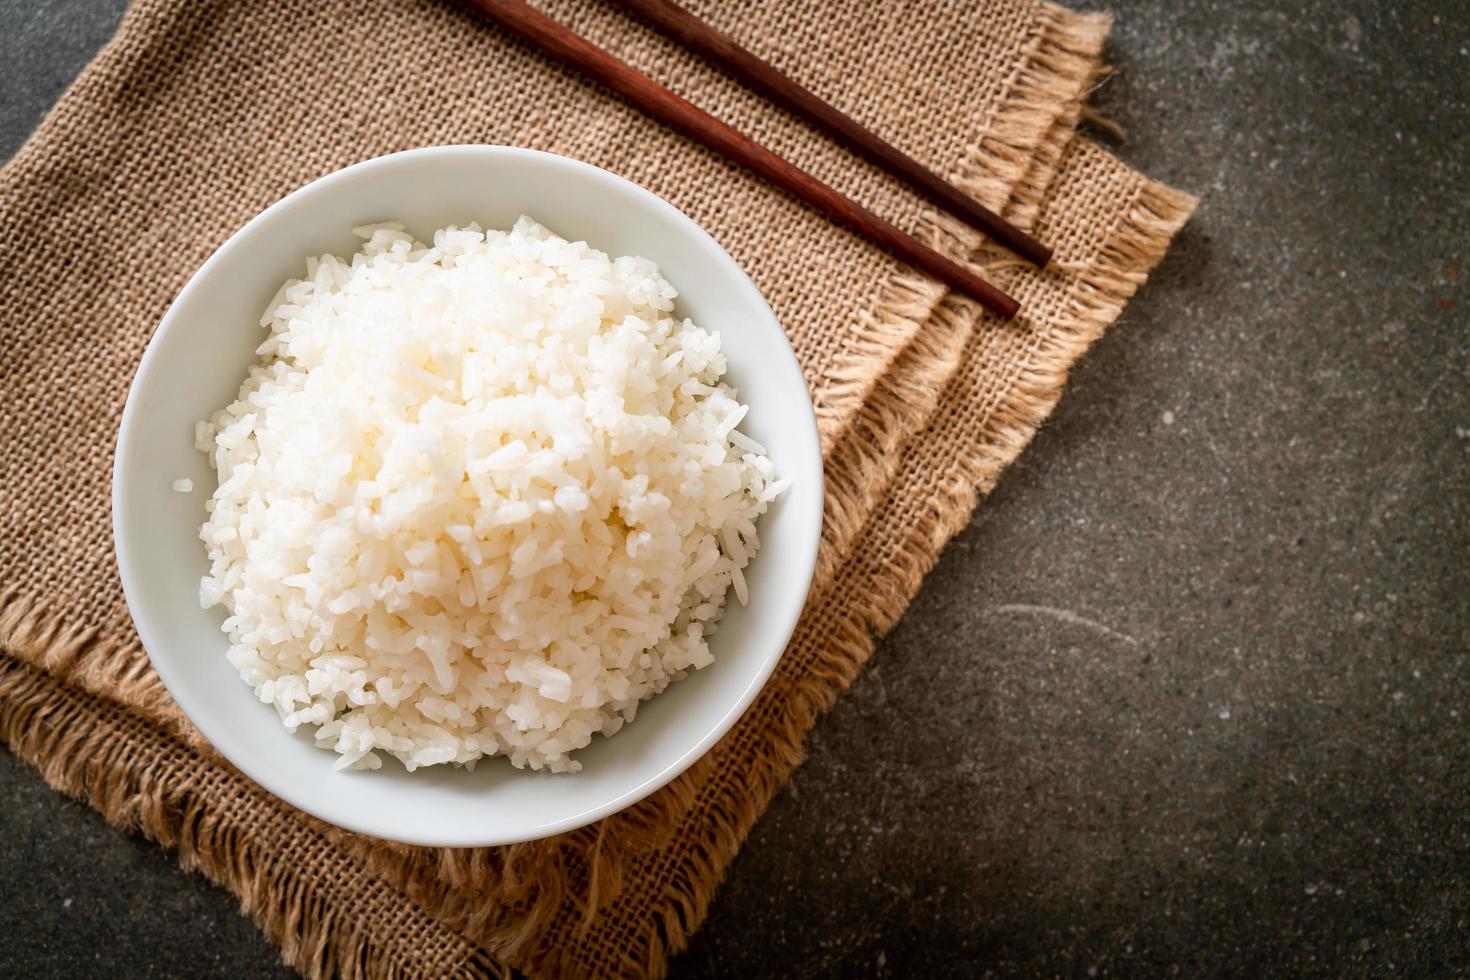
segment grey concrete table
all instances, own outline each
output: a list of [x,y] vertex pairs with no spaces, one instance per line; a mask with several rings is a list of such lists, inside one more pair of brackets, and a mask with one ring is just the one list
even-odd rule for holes
[[[1082,363],[1056,416],[948,550],[906,618],[811,739],[809,759],[757,827],[676,975],[1208,975],[1439,976],[1470,973],[1470,248],[1470,14],[1461,0],[1370,3],[1366,0],[1111,0],[1119,15],[1110,58],[1120,69],[1099,102],[1129,133],[1118,152],[1151,174],[1206,196],[1202,209],[1125,319]],[[229,899],[149,843],[117,833],[0,751],[0,952],[10,976],[282,976],[286,971]],[[115,25],[121,2],[50,2],[0,6],[0,155],[11,153]]]

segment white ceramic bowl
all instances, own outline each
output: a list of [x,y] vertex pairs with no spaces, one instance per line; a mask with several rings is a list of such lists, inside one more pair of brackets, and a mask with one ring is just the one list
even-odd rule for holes
[[[144,647],[175,700],[214,746],[240,770],[286,802],[336,825],[378,837],[425,845],[468,846],[514,843],[573,829],[632,804],[676,777],[712,746],[747,708],[773,669],[797,621],[813,572],[821,521],[823,473],[814,416],[801,372],[779,324],[750,279],[695,222],[643,188],[593,166],[541,152],[506,147],[454,146],[414,150],[367,161],[317,180],[264,211],[227,241],[185,286],[150,341],[129,394],[119,434],[113,484],[114,533],[121,580]],[[334,772],[335,753],[315,748],[306,732],[287,734],[270,706],[260,704],[227,661],[221,611],[200,609],[197,586],[208,565],[197,533],[216,479],[204,456],[192,447],[193,426],[233,398],[263,336],[257,320],[281,281],[302,275],[307,256],[356,251],[352,226],[397,219],[422,238],[443,225],[472,222],[505,229],[524,212],[571,240],[583,239],[609,254],[651,257],[681,294],[679,313],[720,334],[729,365],[728,378],[751,408],[741,429],[766,445],[779,473],[795,481],[761,521],[762,549],[748,570],[749,607],[734,602],[711,643],[715,661],[641,706],[635,723],[577,753],[582,772],[558,775],[516,770],[503,758],[483,759],[474,772],[438,766],[409,773],[391,757],[375,772]],[[194,492],[179,495],[169,485],[178,478],[192,478]]]

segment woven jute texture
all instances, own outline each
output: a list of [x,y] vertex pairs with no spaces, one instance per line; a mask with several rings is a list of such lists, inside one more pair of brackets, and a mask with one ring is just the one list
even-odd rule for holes
[[[693,2],[696,11],[880,133],[1058,248],[1056,264],[1043,274],[996,253],[960,224],[928,212],[911,194],[599,0],[544,0],[548,12],[832,184],[993,278],[1024,304],[1021,318],[1004,326],[777,191],[441,0],[135,0],[119,32],[0,175],[0,448],[0,729],[14,751],[115,823],[176,847],[182,861],[234,892],[290,962],[308,976],[479,976],[517,969],[536,976],[658,975],[704,917],[715,888],[750,827],[800,758],[802,738],[901,614],[941,549],[1054,405],[1071,364],[1116,318],[1194,206],[1192,199],[1137,175],[1074,133],[1081,102],[1097,77],[1108,20],[1028,0]],[[111,453],[125,393],[149,334],[182,284],[220,242],[259,210],[310,179],[365,158],[415,146],[468,142],[524,145],[574,156],[632,178],[691,214],[753,275],[790,335],[818,408],[829,478],[818,578],[791,646],[756,703],[708,757],[643,804],[574,833],[508,848],[449,851],[396,846],[338,831],[285,807],[221,761],[170,702],[132,631],[111,556],[108,499]]]

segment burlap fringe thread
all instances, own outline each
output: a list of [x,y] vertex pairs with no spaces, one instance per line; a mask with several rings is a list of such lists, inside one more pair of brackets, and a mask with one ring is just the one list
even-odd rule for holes
[[[874,316],[836,367],[838,380],[819,414],[830,436],[826,462],[828,486],[817,582],[830,577],[894,475],[899,447],[928,423],[956,369],[965,343],[982,313],[974,303],[931,282],[898,275],[886,285]],[[1108,14],[1079,14],[1057,7],[1045,7],[1041,16],[1041,27],[984,130],[985,134],[963,162],[956,184],[987,207],[1024,227],[1031,227],[1079,116],[1082,104],[1099,69],[1101,51],[1113,20]],[[1006,288],[1008,274],[1026,265],[1009,258],[951,216],[927,212],[924,237],[952,255],[966,256],[977,271]],[[908,314],[923,305],[922,331]],[[851,419],[844,428],[833,420]]]
[[[1037,32],[988,118],[979,127],[982,137],[961,162],[953,183],[987,208],[1029,227],[1047,180],[1033,181],[1032,208],[1008,210],[1011,199],[1039,172],[1052,173],[1075,122],[1090,83],[1099,66],[1100,53],[1113,21],[1110,14],[1079,14],[1053,5],[1040,11]],[[873,311],[862,319],[843,353],[836,359],[817,414],[825,437],[869,402],[868,393],[933,316],[948,290],[931,280],[901,272],[883,284]],[[954,257],[973,259],[981,240],[976,232],[946,214],[926,210],[916,236]],[[974,269],[983,275],[990,271],[983,263]]]

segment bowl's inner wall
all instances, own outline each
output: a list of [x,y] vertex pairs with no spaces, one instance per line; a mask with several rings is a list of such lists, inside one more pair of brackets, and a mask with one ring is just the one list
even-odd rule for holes
[[[647,193],[589,167],[546,155],[489,148],[457,148],[389,157],[316,183],[264,214],[216,254],[179,298],[156,337],[135,386],[120,448],[117,495],[120,558],[131,607],[149,652],[180,705],[235,765],[288,801],[326,819],[381,836],[441,845],[504,842],[571,827],[631,801],[690,762],[762,681],[799,612],[809,579],[821,506],[819,455],[802,378],[778,325],[754,288],[723,253],[685,218]],[[636,254],[652,258],[681,293],[678,313],[720,333],[729,364],[728,380],[751,407],[741,430],[766,445],[780,474],[796,481],[759,524],[763,548],[747,572],[751,604],[744,609],[731,597],[726,617],[711,642],[716,661],[640,707],[635,723],[577,753],[584,771],[568,777],[517,771],[501,758],[483,760],[473,772],[442,766],[407,774],[395,759],[373,773],[333,773],[334,753],[316,749],[305,731],[292,737],[227,664],[221,610],[198,607],[198,584],[208,565],[197,532],[216,477],[192,444],[193,425],[232,400],[265,333],[257,320],[283,280],[303,276],[305,258],[329,252],[348,256],[362,244],[349,230],[363,224],[397,219],[423,241],[438,227],[473,222],[505,229],[523,212],[570,240],[582,239],[613,255]],[[175,494],[169,484],[182,476],[194,480],[194,493]]]

